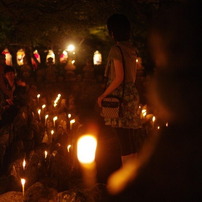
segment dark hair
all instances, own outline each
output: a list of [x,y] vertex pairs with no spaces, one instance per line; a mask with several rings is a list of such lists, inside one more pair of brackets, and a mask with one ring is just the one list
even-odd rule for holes
[[5,65],[4,70],[4,74],[5,74],[9,72],[14,72],[15,74],[15,70],[14,67],[7,65]]
[[107,23],[107,27],[110,35],[114,37],[115,41],[124,41],[129,40],[130,36],[131,28],[130,23],[128,19],[125,15],[119,14],[114,14],[108,18]]

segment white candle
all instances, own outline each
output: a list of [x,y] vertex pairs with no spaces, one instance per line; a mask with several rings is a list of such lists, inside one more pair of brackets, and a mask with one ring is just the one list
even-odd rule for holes
[[45,160],[47,157],[48,153],[45,149],[44,154]]
[[49,116],[47,113],[45,116],[45,127],[47,123],[47,120]]
[[67,151],[70,152],[71,145],[68,145],[67,147]]
[[146,109],[142,109],[141,115],[142,113],[142,118],[145,118],[147,114],[147,110]]
[[26,164],[25,158],[22,163],[23,170],[25,170]]
[[71,119],[73,120],[70,120],[70,129],[71,131],[74,123],[75,123],[75,119]]
[[97,141],[95,137],[91,135],[87,134],[80,137],[77,143],[77,157],[82,167],[83,171],[84,182],[87,187],[92,187],[95,185],[96,181],[95,177],[96,175],[95,156],[97,144]]
[[41,109],[38,109],[39,120],[41,120]]
[[71,114],[68,114],[68,118],[70,119],[71,118]]
[[24,178],[21,178],[22,191],[23,197],[24,195],[25,186],[26,180]]
[[38,103],[39,103],[40,93],[39,95],[38,93],[37,98]]
[[42,106],[42,110],[45,111],[46,105],[44,103]]
[[55,128],[55,123],[58,118],[56,115],[54,118],[53,116],[53,124]]
[[156,122],[156,117],[154,115],[152,118],[152,124],[154,127],[155,120]]

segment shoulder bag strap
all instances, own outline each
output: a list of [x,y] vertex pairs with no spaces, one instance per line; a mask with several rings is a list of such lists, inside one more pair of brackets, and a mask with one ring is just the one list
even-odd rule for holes
[[120,46],[117,45],[118,49],[119,48],[122,58],[122,62],[124,73],[123,81],[122,88],[123,86],[122,91],[122,99],[123,99],[125,91],[125,76],[126,72],[125,67],[125,61],[124,57],[123,52]]

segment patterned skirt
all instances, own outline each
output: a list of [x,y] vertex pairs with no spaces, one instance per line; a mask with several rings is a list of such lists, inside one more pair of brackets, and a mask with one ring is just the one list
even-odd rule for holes
[[121,109],[121,114],[122,114],[120,118],[113,119],[107,118],[105,118],[105,125],[111,125],[112,127],[127,128],[131,128],[136,129],[141,128],[141,123],[139,111],[139,95],[134,83],[125,83],[124,92],[124,97],[122,98],[123,88],[123,86],[121,85],[116,89],[113,91],[112,95],[116,96],[122,99],[122,100]]

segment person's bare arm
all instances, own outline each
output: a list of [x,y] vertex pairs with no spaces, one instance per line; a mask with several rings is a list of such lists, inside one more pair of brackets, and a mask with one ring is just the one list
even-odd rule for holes
[[115,72],[115,77],[114,79],[104,92],[101,96],[98,97],[98,104],[101,108],[101,103],[103,99],[104,98],[112,92],[122,83],[124,76],[123,65],[121,61],[119,60],[114,59],[113,62],[114,62]]

